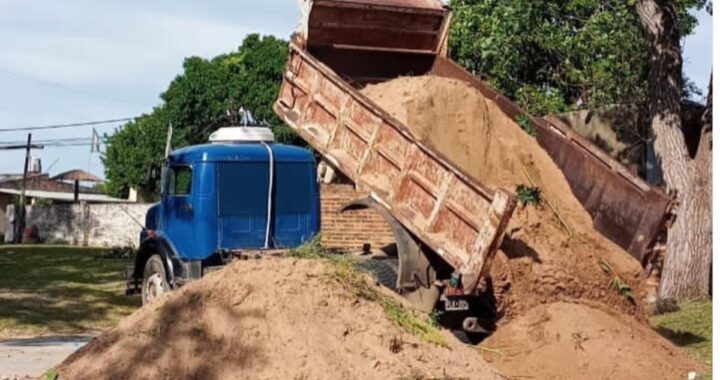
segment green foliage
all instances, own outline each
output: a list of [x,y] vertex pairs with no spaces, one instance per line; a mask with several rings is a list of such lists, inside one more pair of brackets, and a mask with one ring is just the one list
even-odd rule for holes
[[394,322],[395,324],[411,334],[418,337],[424,341],[430,343],[440,346],[447,346],[447,343],[434,321],[430,318],[423,318],[419,317],[414,313],[408,310],[395,300],[389,297],[383,297],[380,302],[388,319]]
[[529,118],[526,114],[522,114],[520,115],[519,115],[516,121],[523,131],[524,131],[530,136],[534,138],[536,137],[536,131],[534,127],[531,123]]
[[52,368],[45,372],[44,376],[46,380],[56,380],[59,376],[59,375],[56,369]]
[[634,297],[632,288],[619,276],[609,262],[601,258],[598,258],[598,263],[604,272],[611,277],[609,287],[615,290],[619,294],[625,298],[629,301],[634,303]]
[[243,107],[251,111],[256,119],[268,123],[276,134],[277,141],[290,144],[303,145],[302,140],[273,113],[272,106],[277,96],[288,54],[288,43],[276,37],[253,34],[246,37],[236,52],[218,56],[210,60],[198,57],[187,58],[183,65],[183,72],[175,78],[161,95],[162,103],[149,114],[141,116],[119,129],[107,139],[108,150],[103,157],[106,172],[108,193],[117,196],[126,196],[130,187],[146,187],[147,175],[150,166],[163,161],[168,125],[173,124],[173,147],[177,148],[206,142],[210,134],[218,128],[229,125],[226,115],[228,110]]
[[306,259],[314,259],[327,258],[330,253],[327,249],[322,246],[321,241],[321,235],[318,234],[312,239],[306,242],[299,247],[291,249],[287,254],[288,257]]
[[[634,1],[620,0],[562,0],[540,1],[508,0],[451,0],[450,5],[454,10],[455,16],[451,31],[450,47],[452,57],[471,71],[488,76],[489,82],[510,98],[519,103],[535,115],[559,112],[578,107],[589,108],[613,104],[637,105],[647,99],[649,70],[646,44],[634,5]],[[684,35],[690,34],[698,22],[688,11],[706,5],[706,0],[678,0],[679,17]]]
[[542,191],[539,187],[531,187],[524,185],[520,185],[516,187],[516,194],[519,201],[524,208],[529,204],[538,209],[541,205],[543,200]]
[[35,201],[35,205],[39,207],[48,207],[53,205],[53,201],[51,199],[41,198],[36,198]]

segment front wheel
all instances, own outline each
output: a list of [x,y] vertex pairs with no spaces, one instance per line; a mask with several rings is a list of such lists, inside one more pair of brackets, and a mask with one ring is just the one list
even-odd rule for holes
[[142,292],[142,301],[143,305],[151,304],[161,297],[165,293],[169,291],[170,287],[168,283],[165,268],[162,262],[162,257],[159,255],[152,255],[145,264],[143,275]]

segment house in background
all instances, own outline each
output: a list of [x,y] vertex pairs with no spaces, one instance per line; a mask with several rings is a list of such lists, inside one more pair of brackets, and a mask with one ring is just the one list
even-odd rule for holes
[[[90,173],[80,170],[73,170],[51,177],[46,173],[42,173],[38,171],[29,172],[26,181],[26,204],[36,205],[40,200],[52,202],[54,204],[66,204],[82,202],[89,203],[131,203],[127,200],[111,197],[104,194],[92,185],[103,182],[100,178]],[[5,231],[7,221],[6,214],[7,206],[13,203],[22,194],[22,174],[0,174],[0,232]]]

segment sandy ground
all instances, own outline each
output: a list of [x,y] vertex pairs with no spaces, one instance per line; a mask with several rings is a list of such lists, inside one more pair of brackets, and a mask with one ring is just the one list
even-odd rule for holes
[[651,379],[686,379],[689,372],[703,369],[700,365],[690,360],[671,343],[660,336],[648,326],[642,324],[633,318],[580,304],[554,303],[539,306],[522,315],[515,321],[502,327],[482,344],[487,349],[500,349],[496,352],[486,351],[484,357],[508,377],[530,375],[538,379],[582,379],[593,380],[616,379],[638,380]]

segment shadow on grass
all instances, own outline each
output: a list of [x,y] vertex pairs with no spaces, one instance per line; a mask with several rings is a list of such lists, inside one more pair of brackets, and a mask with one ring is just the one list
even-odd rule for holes
[[668,328],[662,327],[656,327],[654,330],[677,346],[682,347],[702,343],[709,341],[705,338],[689,332],[685,331],[676,331]]
[[103,250],[60,247],[36,246],[2,246],[0,250],[0,333],[7,335],[20,334],[81,332],[109,327],[138,307],[140,303],[138,298],[131,298],[124,295],[125,282],[122,273],[127,266],[133,263],[129,260],[98,259],[97,254]]

